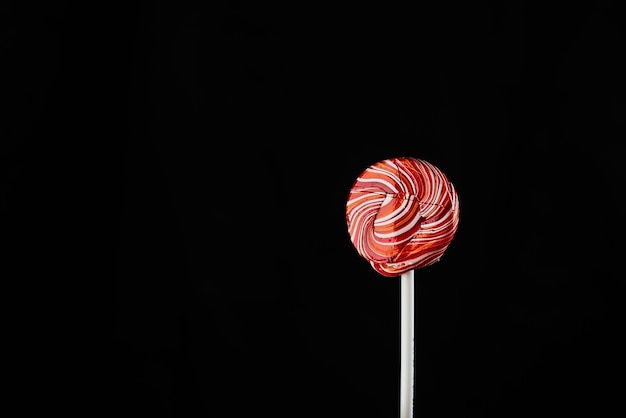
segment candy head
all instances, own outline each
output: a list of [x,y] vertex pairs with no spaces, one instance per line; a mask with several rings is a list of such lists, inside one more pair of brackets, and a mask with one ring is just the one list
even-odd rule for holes
[[439,261],[455,234],[459,224],[459,199],[454,187],[441,170],[426,161],[410,157],[402,157],[383,160],[369,167],[357,178],[350,191],[346,207],[346,217],[350,238],[359,255],[366,259],[377,272],[388,277],[398,276],[407,271],[427,266]]

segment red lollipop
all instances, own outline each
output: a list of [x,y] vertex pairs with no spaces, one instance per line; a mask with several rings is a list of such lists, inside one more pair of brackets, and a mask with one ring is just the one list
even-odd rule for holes
[[414,342],[414,270],[431,265],[440,260],[455,235],[459,221],[459,200],[455,188],[442,171],[427,161],[410,157],[385,159],[369,167],[357,178],[350,191],[346,207],[346,219],[350,238],[359,255],[366,259],[377,272],[386,277],[401,276],[401,345],[400,418],[413,418]]
[[346,211],[348,230],[353,244],[360,255],[370,262],[373,268],[381,274],[389,277],[398,276],[405,272],[430,265],[438,261],[449,245],[457,229],[459,220],[459,203],[457,193],[442,171],[430,163],[416,158],[406,157],[383,160],[367,168],[356,180],[349,194]]

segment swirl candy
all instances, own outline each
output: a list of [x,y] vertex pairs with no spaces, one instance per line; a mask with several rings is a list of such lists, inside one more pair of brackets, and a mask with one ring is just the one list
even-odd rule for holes
[[388,277],[398,276],[407,271],[431,265],[439,260],[447,248],[456,232],[459,221],[459,200],[455,188],[442,171],[427,161],[410,157],[387,159],[374,164],[368,168],[357,178],[350,191],[346,207],[346,217],[350,238],[359,255],[366,259],[377,272]]

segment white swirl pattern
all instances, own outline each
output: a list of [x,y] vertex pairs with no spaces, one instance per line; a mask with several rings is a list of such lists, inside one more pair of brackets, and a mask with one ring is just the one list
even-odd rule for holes
[[398,276],[407,271],[427,266],[439,261],[455,235],[459,222],[459,200],[455,188],[440,169],[426,161],[410,157],[385,159],[369,167],[358,177],[350,191],[346,207],[346,219],[350,238],[358,253],[369,262],[376,271],[385,276],[392,277]]

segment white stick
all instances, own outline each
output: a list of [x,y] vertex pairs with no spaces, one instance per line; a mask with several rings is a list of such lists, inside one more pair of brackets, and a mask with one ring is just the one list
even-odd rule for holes
[[400,418],[413,418],[414,380],[415,369],[414,334],[414,270],[402,274],[400,278],[400,314],[401,318],[400,325]]

